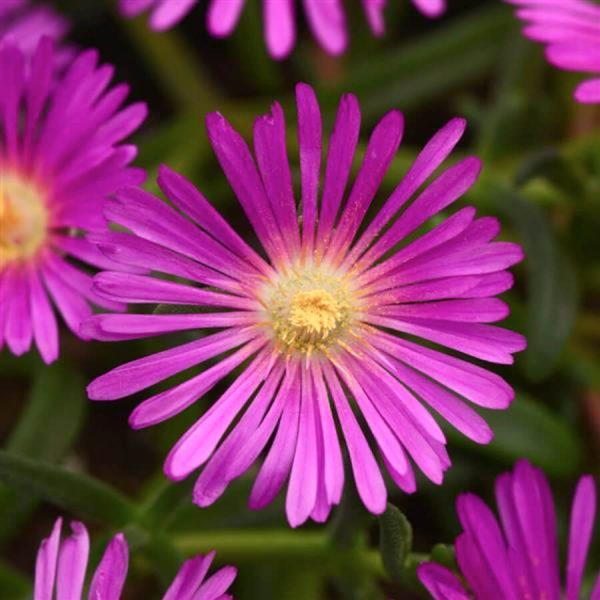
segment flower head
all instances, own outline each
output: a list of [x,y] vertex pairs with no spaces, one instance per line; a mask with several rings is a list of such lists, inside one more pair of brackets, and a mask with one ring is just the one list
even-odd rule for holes
[[[343,0],[302,0],[308,22],[313,34],[323,48],[328,52],[335,55],[342,53],[346,49],[348,34]],[[290,53],[295,43],[296,33],[295,11],[296,7],[296,0],[264,0],[264,24],[266,41],[270,54],[275,58],[284,58]],[[197,4],[198,0],[120,0],[121,12],[127,16],[134,16],[151,9],[150,25],[153,29],[162,30],[170,28],[179,21]],[[246,0],[211,0],[208,10],[207,25],[211,35],[218,37],[227,37],[235,29]],[[377,35],[384,35],[384,21],[383,12],[388,0],[362,0],[365,13],[371,29]],[[436,17],[445,11],[445,0],[413,0],[414,4],[427,16]]]
[[[578,483],[572,507],[566,573],[566,588],[561,591],[561,583],[555,509],[551,491],[543,472],[522,459],[516,466],[513,473],[506,473],[497,478],[495,492],[500,518],[500,523],[485,503],[475,495],[465,493],[457,500],[457,512],[464,531],[456,538],[455,546],[458,563],[464,584],[450,570],[434,563],[424,563],[418,569],[419,578],[436,600],[486,600],[490,598],[504,598],[511,600],[543,599],[548,600],[578,600],[582,598],[582,581],[595,518],[596,496],[594,482],[591,476],[583,476]],[[600,597],[600,576],[589,599],[596,600]]]
[[[11,41],[20,47],[27,56],[31,56],[35,50],[39,41],[43,37],[48,37],[55,40],[60,40],[67,34],[69,27],[68,21],[57,13],[49,6],[37,4],[33,5],[29,0],[3,0],[0,4],[0,41]],[[60,50],[61,56],[65,56],[65,50]]]
[[[41,543],[37,556],[35,578],[34,599],[39,600],[81,600],[86,576],[90,544],[87,530],[83,523],[77,522],[71,523],[72,535],[61,541],[62,519],[58,518],[50,536]],[[215,556],[215,551],[207,555],[194,557],[184,563],[164,596],[162,600],[225,600],[231,597],[226,593],[236,576],[236,568],[228,566],[222,568],[205,581],[206,575]],[[128,571],[129,551],[127,542],[123,534],[119,533],[110,542],[91,580],[88,596],[89,600],[120,600]]]
[[575,92],[575,98],[582,103],[600,103],[600,6],[589,0],[505,0],[519,7],[516,13],[519,18],[527,23],[523,33],[530,39],[544,43],[546,47],[546,56],[549,62],[558,68],[570,71],[593,73],[599,76],[579,84]]
[[475,209],[466,207],[415,239],[410,239],[431,217],[454,203],[475,182],[481,166],[475,157],[464,158],[423,188],[465,131],[463,119],[453,119],[432,138],[388,200],[367,225],[366,216],[401,141],[404,119],[398,111],[389,112],[373,130],[359,171],[346,199],[345,193],[359,136],[360,112],[355,96],[343,96],[329,145],[321,193],[322,117],[312,88],[302,84],[297,87],[301,206],[298,216],[286,146],[284,116],[279,104],[254,124],[255,160],[243,139],[219,113],[207,116],[208,135],[218,160],[264,250],[264,257],[248,245],[185,178],[162,166],[158,183],[174,207],[139,189],[123,190],[107,208],[107,218],[132,232],[93,237],[103,253],[112,260],[177,277],[177,281],[104,272],[94,279],[97,291],[122,302],[188,305],[182,314],[99,315],[88,321],[85,332],[99,339],[120,340],[185,330],[218,329],[189,343],[121,366],[91,383],[88,390],[91,399],[119,399],[211,359],[214,363],[187,381],[144,400],[130,416],[135,429],[156,424],[184,410],[239,366],[246,365],[229,388],[181,439],[169,455],[164,470],[175,481],[205,465],[195,487],[194,501],[203,507],[215,501],[231,481],[249,469],[272,440],[250,497],[251,508],[268,505],[289,477],[287,513],[292,526],[309,518],[324,521],[343,493],[344,471],[335,414],[348,450],[356,484],[364,504],[375,514],[385,510],[386,490],[380,469],[356,413],[361,413],[391,477],[405,492],[415,491],[415,478],[409,455],[430,479],[439,484],[449,464],[444,434],[424,405],[431,407],[471,439],[486,444],[492,432],[466,401],[489,408],[506,409],[513,397],[512,389],[496,374],[417,342],[416,337],[492,363],[512,363],[512,354],[525,347],[522,336],[486,323],[504,319],[509,309],[495,296],[513,285],[508,267],[522,259],[521,248],[513,243],[492,241],[500,229],[495,218],[475,218]]
[[112,66],[97,66],[97,52],[82,52],[68,68],[57,73],[53,44],[47,37],[39,42],[32,57],[28,59],[22,49],[11,42],[0,42],[0,80],[4,83],[0,101],[0,297],[0,349],[5,343],[16,356],[28,351],[34,340],[44,360],[51,363],[58,355],[58,330],[51,303],[55,304],[70,329],[79,336],[80,322],[91,314],[90,302],[106,308],[120,309],[124,305],[101,298],[92,290],[90,274],[70,261],[70,257],[93,266],[106,268],[113,264],[84,239],[83,234],[107,229],[102,210],[107,197],[123,186],[140,183],[145,177],[141,171],[128,166],[136,152],[135,147],[119,143],[143,121],[147,109],[141,104],[120,108],[127,94],[127,86],[108,87],[113,71]]

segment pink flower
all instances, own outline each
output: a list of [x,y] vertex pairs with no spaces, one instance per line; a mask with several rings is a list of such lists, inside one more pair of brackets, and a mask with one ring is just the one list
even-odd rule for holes
[[[72,535],[61,542],[62,519],[58,518],[50,536],[42,541],[38,552],[36,564],[34,600],[81,600],[86,576],[90,544],[87,530],[83,523],[77,522],[71,523]],[[226,593],[236,576],[236,569],[230,566],[224,567],[205,580],[209,568],[215,556],[215,551],[205,556],[197,556],[184,563],[164,596],[162,600],[226,600],[232,597]],[[119,533],[110,542],[91,580],[88,597],[89,600],[117,600],[121,597],[127,574],[129,555],[127,542],[123,534]]]
[[265,253],[260,255],[242,239],[190,182],[164,166],[157,181],[173,207],[141,189],[124,190],[107,208],[107,218],[132,232],[93,237],[109,260],[175,276],[179,281],[111,272],[100,273],[95,280],[96,291],[121,302],[189,305],[183,314],[99,315],[88,321],[84,331],[98,339],[121,340],[189,330],[220,329],[186,344],[124,365],[93,381],[87,389],[92,400],[119,400],[205,361],[214,361],[190,379],[143,401],[129,419],[135,429],[157,424],[183,411],[243,364],[232,385],[174,447],[164,466],[168,477],[178,481],[205,464],[194,491],[194,502],[203,507],[215,502],[232,479],[245,473],[273,440],[251,493],[250,506],[257,509],[270,503],[289,477],[286,512],[293,527],[310,518],[323,522],[341,497],[344,481],[341,446],[334,419],[337,414],[361,499],[370,511],[381,514],[386,504],[386,490],[379,466],[355,414],[361,413],[391,477],[407,493],[416,490],[415,476],[409,457],[438,485],[450,464],[443,432],[425,406],[431,407],[467,436],[480,443],[488,443],[493,433],[466,401],[492,409],[506,409],[513,397],[512,388],[494,373],[416,342],[415,337],[491,362],[509,364],[526,343],[521,335],[487,324],[505,318],[509,308],[494,296],[512,287],[512,277],[506,269],[523,258],[518,244],[492,241],[500,230],[494,218],[475,218],[475,208],[465,207],[424,234],[420,228],[433,216],[453,204],[475,183],[481,162],[472,156],[461,160],[423,187],[461,138],[466,122],[454,118],[430,140],[402,181],[367,226],[365,218],[400,143],[404,119],[397,110],[386,114],[373,131],[360,169],[349,194],[345,194],[360,130],[360,109],[354,95],[343,96],[329,143],[322,192],[320,188],[323,141],[320,110],[313,89],[300,83],[297,90],[301,192],[301,209],[296,203],[286,145],[284,115],[279,104],[254,123],[254,158],[244,140],[219,113],[207,115],[207,130],[212,147]]
[[[570,71],[594,73],[600,75],[600,6],[587,0],[505,0],[519,7],[516,13],[518,17],[527,23],[523,33],[530,39],[544,43],[546,47],[546,56],[549,62],[558,68]],[[582,103],[600,103],[600,76],[581,83],[575,91],[575,98]]]
[[[343,0],[302,0],[308,22],[313,34],[323,48],[328,52],[335,55],[340,54],[346,49],[348,34]],[[296,33],[295,13],[296,7],[296,0],[263,0],[265,38],[270,54],[277,59],[285,58],[291,51],[295,43]],[[150,24],[153,29],[158,30],[168,29],[177,23],[197,4],[198,0],[120,0],[121,13],[129,17],[137,15],[147,10],[151,11]],[[213,36],[224,37],[230,35],[236,26],[244,6],[245,0],[211,0],[208,11],[207,21],[208,29]],[[366,16],[372,31],[377,35],[383,35],[384,30],[383,12],[388,0],[362,0]],[[414,4],[427,16],[436,17],[444,13],[446,0],[413,0]]]
[[[61,40],[67,33],[70,26],[67,20],[54,11],[50,6],[39,4],[33,4],[28,0],[1,0],[0,5],[0,41],[11,41],[20,47],[27,56],[31,56],[35,50],[40,39],[45,36],[55,40]],[[63,50],[62,54],[67,51]]]
[[115,266],[84,239],[83,233],[107,229],[102,209],[107,197],[123,186],[143,182],[144,172],[128,167],[137,152],[134,146],[119,143],[144,120],[146,109],[142,103],[120,108],[129,90],[126,85],[108,88],[113,72],[112,66],[97,66],[97,52],[82,52],[68,68],[58,71],[52,42],[44,37],[31,58],[10,41],[0,43],[0,79],[3,83],[0,101],[0,240],[0,350],[5,344],[16,356],[28,352],[34,340],[45,362],[49,363],[58,357],[58,329],[52,303],[56,306],[70,329],[78,336],[81,321],[91,314],[90,303],[109,309],[121,309],[125,306],[100,297],[92,288],[90,274],[69,258],[97,267]]
[[[551,491],[543,472],[522,459],[515,467],[514,472],[501,475],[496,482],[496,499],[500,516],[500,524],[488,506],[477,496],[470,494],[461,495],[457,502],[457,511],[464,530],[455,541],[458,565],[467,587],[450,570],[434,563],[424,563],[418,569],[419,578],[436,600],[487,600],[493,598],[512,600],[542,599],[551,600],[580,600],[582,580],[595,518],[596,496],[594,482],[591,476],[583,476],[578,483],[572,507],[566,574],[566,589],[561,588],[555,509]],[[591,600],[600,600],[600,576],[590,596]]]

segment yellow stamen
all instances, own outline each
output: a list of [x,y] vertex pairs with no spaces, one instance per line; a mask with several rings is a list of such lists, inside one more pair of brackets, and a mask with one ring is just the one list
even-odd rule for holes
[[35,186],[19,177],[12,174],[2,172],[0,176],[0,270],[10,262],[27,259],[34,256],[46,238],[48,221],[48,213],[43,201],[43,196]]
[[308,360],[311,355],[320,351],[324,352],[347,336],[353,327],[354,303],[344,278],[335,273],[314,265],[304,265],[288,273],[282,274],[278,280],[266,286],[261,298],[266,310],[266,320],[273,332],[275,344],[284,352],[300,352]]
[[309,334],[319,334],[326,335],[335,327],[341,315],[338,304],[329,292],[321,289],[316,290],[299,292],[292,298],[290,310],[290,324],[297,329],[303,330]]

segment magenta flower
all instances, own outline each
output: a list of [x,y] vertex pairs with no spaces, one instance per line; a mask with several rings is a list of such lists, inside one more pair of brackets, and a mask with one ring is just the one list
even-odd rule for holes
[[[456,540],[455,546],[458,564],[466,586],[449,570],[435,563],[424,563],[418,569],[419,578],[436,600],[487,600],[493,598],[512,600],[542,599],[549,600],[580,600],[583,575],[594,523],[596,504],[595,486],[591,476],[584,476],[579,481],[572,506],[566,574],[566,589],[561,591],[561,583],[555,509],[551,491],[543,472],[523,460],[516,464],[514,472],[501,475],[496,482],[496,499],[500,515],[500,525],[489,507],[478,497],[472,494],[464,494],[457,499],[457,511],[464,530]],[[591,600],[600,600],[600,576],[590,596]]]
[[[348,34],[343,0],[303,0],[307,20],[314,36],[326,51],[336,56],[346,50]],[[264,25],[266,42],[270,54],[277,59],[285,58],[291,51],[295,43],[296,35],[296,0],[264,0]],[[150,25],[154,30],[165,30],[176,24],[197,4],[198,0],[120,0],[121,13],[129,17],[137,15],[147,10],[151,10]],[[210,33],[216,37],[227,37],[236,27],[246,0],[211,0],[208,11],[207,24]],[[364,10],[372,32],[379,36],[384,34],[384,21],[383,12],[388,0],[362,0]],[[414,4],[427,16],[436,17],[444,12],[446,0],[413,0]]]
[[27,352],[34,340],[44,361],[51,362],[58,356],[58,329],[51,303],[55,305],[70,329],[78,336],[81,321],[91,315],[90,303],[109,309],[123,309],[123,305],[100,297],[92,288],[91,275],[70,261],[70,257],[96,267],[116,267],[83,237],[83,233],[105,231],[106,225],[102,210],[107,197],[123,186],[143,182],[144,172],[128,166],[137,152],[134,146],[119,143],[144,120],[146,109],[142,103],[120,108],[129,90],[125,85],[108,88],[113,72],[112,66],[97,66],[98,54],[93,51],[82,52],[68,68],[57,73],[52,41],[44,37],[30,59],[12,42],[0,43],[0,79],[3,83],[0,99],[0,175],[2,179],[0,198],[0,348],[5,344],[16,356]]
[[544,43],[546,47],[546,56],[549,62],[560,69],[571,71],[593,73],[599,76],[579,84],[574,95],[580,103],[600,103],[600,6],[587,0],[505,0],[519,7],[516,13],[518,17],[527,23],[523,33],[530,39]]
[[[58,518],[50,536],[42,541],[38,552],[36,564],[34,600],[81,600],[86,576],[90,544],[87,530],[83,523],[77,522],[71,523],[72,535],[61,542],[62,519]],[[237,574],[236,568],[229,566],[223,567],[205,581],[206,575],[216,553],[212,552],[205,556],[198,555],[184,563],[164,596],[162,600],[226,600],[232,598],[227,592]],[[129,554],[127,542],[123,534],[119,533],[109,543],[90,583],[88,600],[120,600],[127,575]]]
[[20,47],[27,56],[31,56],[35,50],[40,39],[45,36],[55,40],[61,40],[67,33],[69,29],[69,24],[67,20],[57,13],[49,6],[37,4],[33,5],[29,0],[1,0],[0,5],[0,41],[11,41]]
[[409,456],[432,481],[440,483],[449,464],[444,435],[425,404],[478,443],[488,443],[493,433],[466,401],[492,409],[505,409],[514,397],[511,388],[493,372],[415,342],[417,337],[483,360],[506,364],[526,345],[522,336],[486,323],[503,319],[509,310],[495,295],[511,287],[513,278],[506,269],[523,258],[518,244],[492,241],[500,228],[495,218],[475,218],[475,208],[465,207],[414,240],[408,239],[432,217],[459,199],[478,178],[480,160],[466,157],[421,188],[449,154],[464,132],[465,121],[454,118],[430,140],[407,174],[363,232],[363,222],[400,143],[404,119],[397,110],[386,114],[373,131],[359,172],[346,200],[344,196],[359,136],[360,111],[354,95],[343,96],[329,145],[321,194],[322,117],[312,88],[300,83],[297,90],[302,215],[298,218],[286,148],[284,115],[279,104],[254,124],[255,160],[243,139],[219,113],[207,116],[208,135],[219,162],[265,252],[267,260],[246,244],[189,182],[166,167],[160,169],[159,185],[174,207],[139,189],[126,189],[108,206],[107,218],[131,231],[93,237],[108,259],[181,278],[173,282],[150,276],[103,272],[94,279],[97,292],[123,302],[189,305],[189,314],[98,315],[86,323],[85,332],[99,339],[120,340],[185,330],[222,329],[184,345],[121,366],[92,382],[87,391],[93,400],[114,400],[130,395],[189,368],[213,360],[201,373],[144,401],[130,416],[131,427],[142,428],[162,422],[187,408],[229,374],[244,364],[232,385],[174,447],[166,462],[165,473],[176,481],[207,463],[194,488],[194,502],[203,507],[215,502],[231,480],[246,472],[273,439],[252,491],[249,505],[256,509],[270,503],[288,478],[287,516],[294,527],[310,517],[322,522],[341,497],[344,480],[341,448],[333,414],[337,414],[361,499],[370,511],[381,514],[386,504],[386,490],[379,466],[354,412],[361,412],[393,480],[407,493],[415,490],[415,479]]

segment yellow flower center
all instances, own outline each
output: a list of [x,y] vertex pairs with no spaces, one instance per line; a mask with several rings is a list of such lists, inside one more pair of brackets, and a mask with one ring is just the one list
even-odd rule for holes
[[267,312],[267,320],[272,329],[276,342],[287,351],[295,351],[305,354],[326,349],[337,343],[343,343],[343,338],[351,331],[354,311],[354,303],[346,282],[334,273],[310,267],[305,267],[289,275],[283,276],[275,283],[269,284],[264,291],[262,300]]
[[46,238],[48,219],[48,213],[41,194],[37,187],[15,175],[3,172],[0,176],[0,269],[5,267],[9,262],[27,259],[35,254]]

